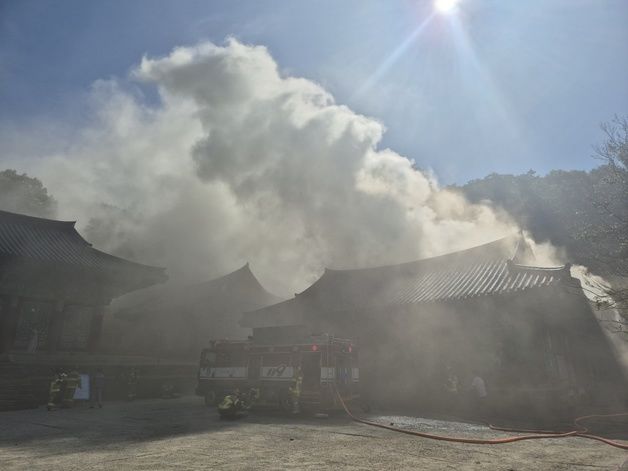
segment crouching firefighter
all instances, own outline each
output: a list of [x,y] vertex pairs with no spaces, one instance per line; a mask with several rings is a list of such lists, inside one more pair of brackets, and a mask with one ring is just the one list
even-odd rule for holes
[[240,395],[239,389],[236,389],[233,393],[225,395],[223,399],[218,405],[218,411],[221,419],[230,418],[235,418],[242,413],[244,409],[244,405]]
[[259,398],[260,393],[259,389],[253,388],[247,393],[240,393],[239,389],[237,389],[231,394],[226,395],[218,405],[218,411],[221,418],[236,418],[242,416],[252,408],[254,404]]

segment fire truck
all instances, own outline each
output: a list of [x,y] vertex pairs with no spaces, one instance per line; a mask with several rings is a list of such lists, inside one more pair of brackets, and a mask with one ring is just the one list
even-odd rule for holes
[[237,390],[242,393],[256,389],[255,408],[280,409],[287,412],[293,410],[293,388],[300,376],[300,391],[298,400],[301,410],[314,412],[340,409],[336,391],[340,394],[345,404],[359,399],[359,373],[357,348],[353,341],[325,334],[310,337],[302,343],[275,345],[258,344],[252,339],[243,341],[223,340],[212,341],[209,348],[203,350],[201,354],[196,394],[204,397],[206,406],[216,406],[225,396]]

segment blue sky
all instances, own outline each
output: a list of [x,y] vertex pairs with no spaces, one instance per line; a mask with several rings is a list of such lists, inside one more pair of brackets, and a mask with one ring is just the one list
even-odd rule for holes
[[0,0],[0,125],[21,126],[44,118],[70,123],[81,120],[82,98],[96,79],[125,76],[144,54],[152,56],[167,54],[173,47],[207,40],[222,43],[227,36],[267,46],[285,74],[307,77],[324,85],[339,102],[382,121],[388,129],[383,144],[412,159],[419,167],[433,169],[443,183],[461,183],[493,172],[520,173],[532,168],[542,173],[555,169],[587,169],[597,164],[591,157],[591,146],[602,139],[598,123],[628,112],[628,0],[461,0],[455,16],[434,15],[431,1],[301,0],[281,1],[164,1],[160,0],[62,1]]

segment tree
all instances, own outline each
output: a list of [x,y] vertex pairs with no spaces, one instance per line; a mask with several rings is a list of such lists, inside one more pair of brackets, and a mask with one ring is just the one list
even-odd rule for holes
[[599,186],[594,194],[593,203],[603,217],[602,222],[593,233],[594,238],[611,240],[606,255],[610,259],[615,260],[615,274],[620,280],[617,285],[606,290],[607,296],[600,299],[599,305],[619,310],[623,318],[616,320],[618,330],[626,332],[628,325],[628,193],[628,116],[616,116],[610,121],[602,124],[601,128],[605,135],[605,139],[603,143],[595,148],[594,157],[601,160],[604,164],[600,169],[603,173]]
[[0,172],[0,209],[7,211],[25,214],[33,216],[51,218],[55,217],[57,206],[55,199],[50,195],[39,179],[30,177],[25,174],[20,174],[10,168]]
[[628,117],[622,117],[616,116],[611,122],[603,123],[601,127],[606,136],[605,142],[595,148],[595,157],[605,162],[603,168],[604,174],[601,182],[603,186],[595,195],[594,204],[606,218],[601,229],[605,233],[613,235],[617,242],[614,253],[623,263],[620,269],[620,276],[628,276]]

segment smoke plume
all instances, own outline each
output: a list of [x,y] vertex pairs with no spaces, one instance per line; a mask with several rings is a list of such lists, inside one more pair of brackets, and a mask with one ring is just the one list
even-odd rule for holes
[[[248,261],[267,287],[282,294],[300,291],[319,276],[324,266],[340,268],[395,263],[461,249],[493,240],[517,230],[507,217],[482,204],[471,204],[458,194],[440,187],[432,175],[414,168],[412,161],[389,149],[380,148],[384,125],[337,103],[325,89],[310,80],[284,75],[265,47],[246,45],[232,39],[221,46],[206,42],[194,46],[177,48],[165,57],[142,59],[127,79],[98,81],[89,93],[89,116],[64,144],[24,162],[21,168],[41,178],[59,202],[59,217],[79,220],[79,229],[98,247],[139,261],[168,267],[171,277],[204,278],[221,275]],[[151,98],[151,90],[157,90],[157,98]]]

